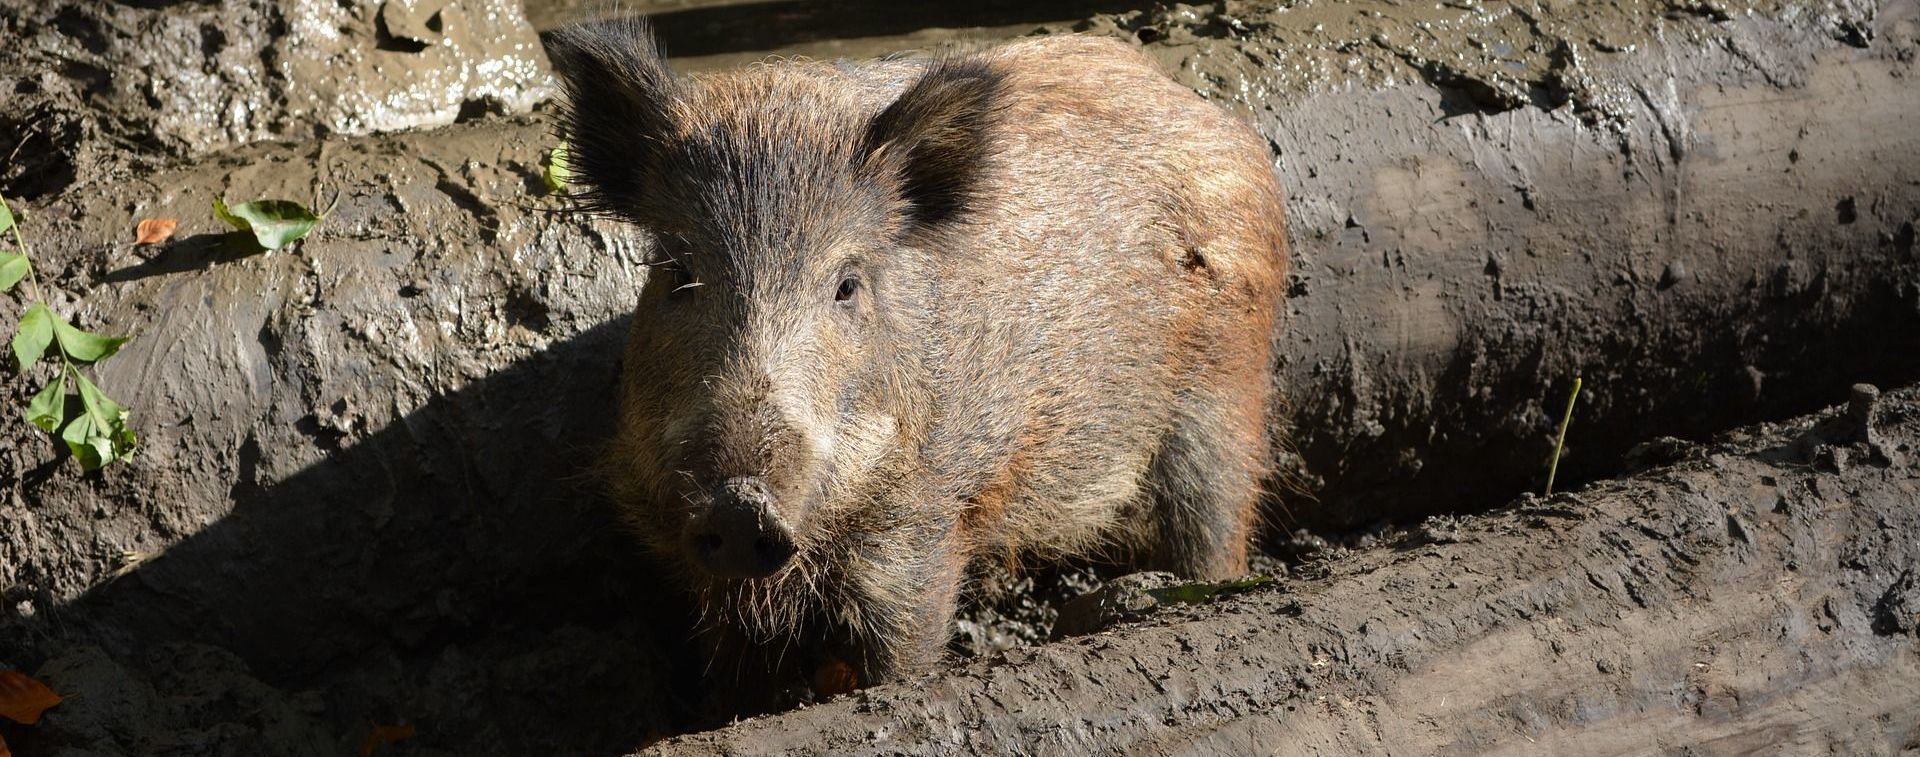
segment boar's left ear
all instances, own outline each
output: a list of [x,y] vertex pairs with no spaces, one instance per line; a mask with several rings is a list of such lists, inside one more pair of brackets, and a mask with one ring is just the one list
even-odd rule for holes
[[660,162],[659,149],[674,127],[674,109],[681,95],[681,84],[659,55],[651,33],[644,21],[623,20],[571,26],[554,34],[547,50],[566,96],[560,122],[569,142],[568,166],[578,186],[574,196],[586,210],[612,213],[643,221],[650,216],[646,191]]
[[887,170],[896,171],[904,197],[911,206],[910,217],[917,223],[929,226],[941,223],[968,209],[978,193],[977,179],[993,138],[992,131],[1004,98],[1005,74],[988,58],[973,56],[938,60],[893,103],[872,120],[866,133],[866,149]]

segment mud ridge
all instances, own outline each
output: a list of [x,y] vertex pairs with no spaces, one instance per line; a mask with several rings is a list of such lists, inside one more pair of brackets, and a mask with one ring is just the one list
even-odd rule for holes
[[1526,497],[1499,511],[1451,524],[1443,541],[1411,536],[1339,559],[1303,565],[1299,577],[1205,606],[1175,606],[1140,621],[1037,649],[1012,651],[924,679],[866,690],[834,702],[666,742],[646,753],[929,754],[1009,752],[1139,753],[1167,750],[1301,754],[1394,752],[1503,754],[1667,752],[1890,753],[1920,741],[1920,594],[1914,579],[1920,546],[1920,390],[1908,389],[1788,422],[1746,428],[1676,450],[1682,460],[1550,499]]

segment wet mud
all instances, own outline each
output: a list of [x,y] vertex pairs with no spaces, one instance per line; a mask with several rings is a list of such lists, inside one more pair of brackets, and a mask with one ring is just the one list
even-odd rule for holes
[[1009,650],[921,680],[856,693],[837,701],[658,744],[655,754],[1158,753],[1162,751],[1300,754],[1900,753],[1920,742],[1920,644],[1913,631],[1920,618],[1920,457],[1920,391],[1877,392],[1873,397],[1792,421],[1733,430],[1704,443],[1669,445],[1666,463],[1553,498],[1524,497],[1495,512],[1400,533],[1367,550],[1298,564],[1290,577],[1209,604],[1163,606],[1147,616],[1036,649]]
[[9,40],[0,60],[0,129],[14,158],[0,165],[0,188],[8,197],[38,200],[93,181],[119,178],[257,140],[290,141],[441,125],[491,114],[522,113],[551,96],[551,78],[542,49],[517,0],[268,0],[211,3],[170,1],[18,0],[0,4],[0,35]]
[[[1222,3],[1162,8],[983,4],[980,16],[881,17],[865,28],[804,3],[716,3],[657,11],[666,46],[693,69],[784,53],[863,54],[1040,31],[1109,34],[1136,40],[1181,81],[1255,120],[1287,181],[1296,260],[1280,381],[1295,440],[1259,568],[1286,580],[1224,603],[1156,612],[1094,635],[1042,646],[1064,605],[1111,574],[1075,569],[1028,577],[982,576],[948,677],[859,695],[672,748],[733,744],[869,750],[1206,743],[1480,751],[1685,705],[1656,726],[1682,744],[1824,730],[1838,745],[1897,744],[1916,679],[1910,606],[1913,532],[1908,394],[1892,394],[1881,444],[1830,441],[1774,459],[1751,440],[1798,432],[1785,425],[1710,442],[1721,429],[1815,411],[1864,381],[1895,387],[1920,378],[1920,140],[1913,78],[1920,17],[1911,3]],[[584,469],[608,426],[620,348],[648,240],[615,223],[580,218],[542,188],[541,159],[556,139],[536,103],[548,91],[535,33],[578,9],[559,1],[493,14],[471,43],[419,46],[428,2],[336,3],[355,49],[298,71],[350,71],[355,54],[456,78],[422,102],[392,69],[312,108],[285,67],[292,3],[0,3],[0,29],[25,43],[0,53],[0,165],[0,191],[21,202],[52,305],[84,326],[136,336],[97,378],[132,408],[143,449],[131,463],[88,477],[24,422],[0,427],[0,660],[77,694],[34,729],[0,726],[20,754],[314,753],[352,752],[376,726],[413,724],[417,754],[623,753],[671,734],[715,725],[679,599],[615,528]],[[314,235],[285,252],[236,247],[208,209],[213,199],[293,198],[332,211]],[[1687,484],[1646,477],[1598,483],[1571,500],[1512,503],[1539,484],[1568,381],[1587,384],[1560,475],[1575,484],[1618,476],[1636,460],[1679,461]],[[1762,476],[1801,509],[1728,515]],[[1059,711],[1102,713],[1052,731],[1016,712],[1019,691]],[[1542,645],[1592,677],[1540,680],[1522,664]],[[180,218],[176,240],[152,249],[130,245],[135,220]],[[1765,676],[1792,649],[1806,692],[1764,696]],[[162,50],[221,28],[228,54]],[[457,77],[511,60],[492,95]],[[39,386],[39,375],[0,385],[14,407]],[[411,57],[474,50],[468,64]]]

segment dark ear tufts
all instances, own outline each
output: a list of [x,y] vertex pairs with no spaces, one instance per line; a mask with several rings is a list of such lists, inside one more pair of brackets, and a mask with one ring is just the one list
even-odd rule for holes
[[644,192],[659,161],[659,149],[673,127],[673,109],[681,86],[659,54],[649,27],[641,20],[617,20],[566,27],[553,35],[546,51],[561,81],[564,98],[559,124],[569,142],[568,166],[575,180],[574,196],[586,210],[644,219]]
[[881,166],[896,173],[915,222],[925,226],[941,224],[970,209],[978,195],[977,177],[989,153],[992,135],[1004,99],[1005,75],[989,58],[974,56],[939,59],[891,105],[872,120],[866,138],[868,154],[877,158]]

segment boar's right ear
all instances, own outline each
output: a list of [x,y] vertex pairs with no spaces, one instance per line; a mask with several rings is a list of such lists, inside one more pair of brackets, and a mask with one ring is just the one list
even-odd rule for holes
[[1005,75],[989,57],[976,56],[939,59],[893,103],[874,118],[866,134],[866,148],[884,169],[895,172],[914,221],[926,227],[942,223],[969,209],[978,193],[977,179],[993,139],[992,130],[1004,99]]
[[681,85],[658,53],[651,31],[644,21],[624,20],[570,26],[553,35],[547,53],[561,81],[565,101],[559,120],[569,142],[568,167],[575,181],[574,196],[587,211],[613,214],[644,221],[647,215],[645,193],[660,162],[659,150],[673,126],[673,113]]

